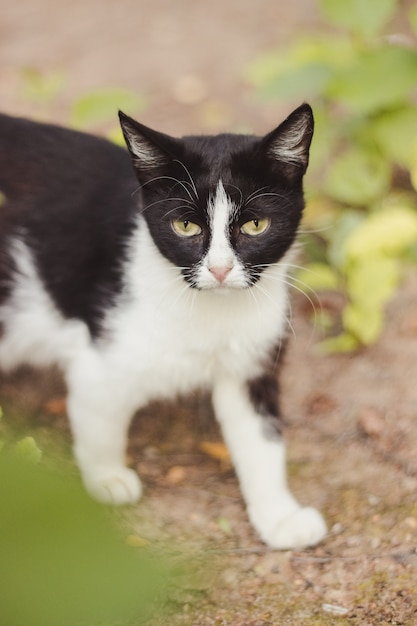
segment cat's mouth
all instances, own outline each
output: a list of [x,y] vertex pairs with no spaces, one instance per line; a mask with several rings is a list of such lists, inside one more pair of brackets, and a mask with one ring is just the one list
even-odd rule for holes
[[211,282],[212,281],[197,281],[195,280],[189,283],[193,288],[199,291],[216,294],[225,295],[249,288],[253,284],[245,280],[238,280],[234,279],[236,280]]

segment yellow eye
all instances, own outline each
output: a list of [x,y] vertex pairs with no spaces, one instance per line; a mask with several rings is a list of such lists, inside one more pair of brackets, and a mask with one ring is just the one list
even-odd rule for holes
[[178,235],[185,237],[190,237],[198,235],[203,231],[199,225],[188,220],[174,220],[172,223],[173,228]]
[[255,218],[245,223],[241,227],[241,232],[247,235],[252,236],[256,236],[261,234],[265,232],[268,228],[270,224],[269,218],[263,218],[259,219]]

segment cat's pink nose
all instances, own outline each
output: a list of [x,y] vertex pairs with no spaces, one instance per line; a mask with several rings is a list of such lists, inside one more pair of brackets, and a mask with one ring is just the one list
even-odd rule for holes
[[222,283],[231,270],[232,268],[233,267],[226,266],[224,267],[210,267],[209,270],[211,272],[218,282]]

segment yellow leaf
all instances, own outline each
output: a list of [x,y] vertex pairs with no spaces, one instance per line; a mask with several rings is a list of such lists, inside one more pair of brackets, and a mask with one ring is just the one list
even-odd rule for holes
[[58,415],[66,413],[66,401],[65,397],[55,397],[46,402],[45,408],[48,413],[52,415]]
[[346,330],[359,340],[363,345],[370,345],[376,341],[382,331],[383,325],[383,309],[374,307],[375,308],[364,307],[356,303],[355,304],[349,303],[345,308],[343,314],[343,324]]
[[417,241],[417,212],[405,206],[395,206],[373,213],[357,227],[347,239],[344,246],[347,260],[352,262],[358,259],[375,256],[376,254],[392,256],[396,256],[406,250],[408,246]]
[[343,353],[349,353],[355,351],[359,347],[359,343],[357,338],[347,332],[346,332],[334,337],[330,337],[321,342],[319,346],[320,351],[324,354]]
[[370,256],[356,263],[350,270],[347,277],[347,290],[351,301],[355,303],[360,303],[361,307],[370,309],[383,307],[393,293],[398,283],[400,274],[398,260],[381,256]]
[[200,448],[204,453],[220,462],[222,467],[225,468],[231,465],[230,453],[224,443],[218,442],[203,442],[200,444]]

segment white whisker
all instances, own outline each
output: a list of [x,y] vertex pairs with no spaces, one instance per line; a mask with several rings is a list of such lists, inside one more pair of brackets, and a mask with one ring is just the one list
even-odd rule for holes
[[[198,191],[195,184],[193,179],[189,170],[186,166],[181,160],[176,159],[173,161],[181,165],[185,171],[189,178],[189,184],[195,195],[195,198],[198,199],[199,197]],[[183,182],[186,183],[186,181]]]
[[[168,197],[166,198],[162,198],[153,202],[148,204],[140,209],[139,213],[143,213],[150,208],[155,205],[165,202],[170,201],[174,201],[186,203],[191,208],[194,206],[192,202],[187,200],[183,198],[172,197]],[[182,208],[184,207],[179,207]]]
[[180,180],[175,178],[175,177],[164,175],[162,175],[151,179],[145,183],[144,183],[143,187],[151,183],[158,182],[156,181],[163,180],[170,180],[174,182],[175,184],[173,188],[174,189],[176,185],[180,185],[184,190],[190,198],[190,199],[193,203],[195,200],[187,186],[187,185],[191,184],[184,181],[180,181]]

